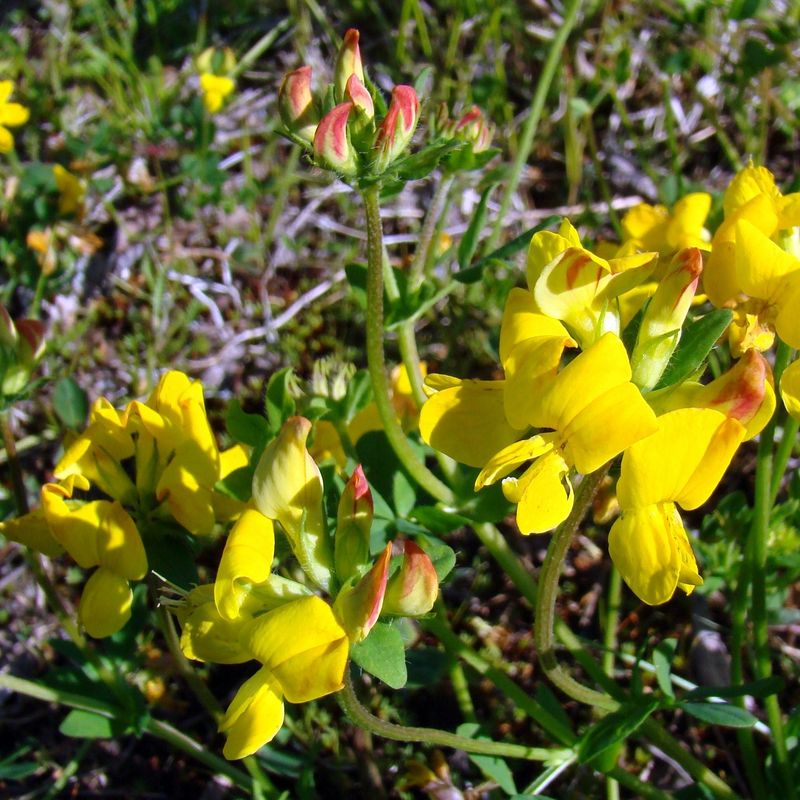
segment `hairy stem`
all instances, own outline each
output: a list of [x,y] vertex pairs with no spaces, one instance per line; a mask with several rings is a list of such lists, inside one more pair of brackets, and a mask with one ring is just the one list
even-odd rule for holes
[[351,720],[361,727],[375,734],[391,740],[409,742],[420,742],[433,746],[449,747],[470,753],[491,755],[536,761],[555,762],[569,758],[572,754],[571,749],[558,749],[538,748],[469,738],[432,728],[401,726],[380,719],[372,714],[360,701],[356,695],[349,669],[345,674],[345,686],[337,695],[343,709]]
[[387,438],[401,463],[417,483],[435,499],[448,503],[454,501],[453,493],[417,456],[397,419],[391,402],[385,364],[384,345],[383,278],[383,246],[379,204],[379,191],[377,187],[370,187],[363,192],[367,223],[368,245],[367,307],[366,343],[368,368],[370,376],[376,405]]

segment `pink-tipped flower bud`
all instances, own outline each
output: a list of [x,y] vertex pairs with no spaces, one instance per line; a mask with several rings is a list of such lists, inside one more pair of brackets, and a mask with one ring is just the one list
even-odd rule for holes
[[359,32],[355,29],[349,29],[345,34],[341,47],[338,53],[334,70],[334,97],[337,102],[342,102],[345,98],[345,93],[348,81],[352,75],[356,75],[362,85],[365,80],[359,45]]
[[416,617],[425,615],[432,609],[439,591],[438,576],[429,556],[414,542],[407,540],[402,543],[403,547],[403,562],[399,570],[392,576],[387,585],[383,608],[384,613],[398,615]]
[[703,266],[701,251],[696,248],[683,248],[674,258],[667,273],[657,288],[644,313],[631,361],[633,382],[644,391],[650,390],[658,383],[680,339],[682,325],[694,298]]
[[313,141],[319,118],[311,89],[312,71],[311,66],[303,66],[298,69],[288,73],[282,81],[278,97],[279,111],[284,124],[290,133],[310,145]]
[[477,153],[487,150],[491,144],[492,130],[488,124],[481,110],[478,106],[473,105],[458,121],[455,125],[453,132],[455,138],[468,142],[472,145],[472,152]]
[[420,104],[415,90],[411,86],[399,85],[394,87],[390,104],[386,115],[376,131],[374,142],[375,157],[373,167],[376,173],[384,172],[406,149],[410,143],[416,128],[420,114]]
[[346,485],[340,499],[337,516],[337,524],[334,542],[334,564],[337,577],[343,582],[359,572],[369,562],[370,534],[374,511],[372,494],[361,465],[358,465]]
[[352,139],[357,147],[367,144],[374,134],[374,103],[371,95],[357,75],[353,74],[348,80],[345,92],[345,101],[352,103],[354,111],[350,116],[349,127]]
[[334,603],[334,608],[353,645],[363,640],[378,620],[382,610],[387,585],[388,571],[392,553],[392,545],[388,544],[371,569],[359,580],[355,577],[351,578],[340,591]]
[[348,127],[348,120],[354,107],[352,102],[346,102],[336,106],[324,116],[317,126],[313,141],[313,148],[316,159],[320,165],[347,177],[351,177],[355,175],[358,169],[355,149],[352,144]]
[[693,400],[693,405],[715,409],[729,417],[736,419],[746,427],[746,439],[752,438],[760,432],[771,418],[776,404],[772,373],[770,366],[762,354],[754,349],[749,349],[733,367],[698,391]]

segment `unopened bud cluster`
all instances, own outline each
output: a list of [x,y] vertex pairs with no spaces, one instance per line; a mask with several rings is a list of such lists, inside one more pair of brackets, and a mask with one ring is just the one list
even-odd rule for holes
[[346,33],[334,66],[334,81],[316,96],[312,89],[312,68],[305,65],[285,75],[279,91],[279,109],[288,137],[310,150],[317,165],[350,179],[384,174],[405,153],[414,134],[420,116],[420,103],[414,88],[406,85],[395,85],[386,114],[381,120],[377,119],[373,96],[368,88],[360,53],[358,30],[350,29]]

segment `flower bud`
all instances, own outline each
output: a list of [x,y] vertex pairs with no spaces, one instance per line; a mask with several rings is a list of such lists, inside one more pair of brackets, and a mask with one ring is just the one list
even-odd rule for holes
[[356,75],[359,80],[363,85],[365,78],[360,54],[359,41],[359,32],[355,29],[349,29],[345,34],[341,47],[338,53],[334,71],[334,95],[337,102],[344,100],[347,83],[352,75]]
[[358,572],[360,568],[367,564],[369,559],[370,533],[374,510],[372,495],[361,465],[358,465],[347,483],[341,496],[338,508],[336,533],[334,543],[335,552],[334,556],[335,570],[339,580],[343,582]]
[[403,153],[410,143],[418,123],[420,112],[420,104],[416,93],[412,86],[399,85],[394,87],[390,104],[386,115],[377,130],[374,141],[375,159],[373,166],[374,170],[379,173],[383,172]]
[[368,573],[357,582],[355,577],[351,578],[339,593],[334,604],[334,608],[352,644],[364,640],[377,621],[382,609],[387,585],[388,570],[393,548],[390,542],[386,547]]
[[383,607],[383,613],[415,617],[427,614],[432,608],[438,594],[439,587],[437,573],[428,555],[414,542],[407,540],[402,543],[404,550],[403,564],[388,582]]
[[351,117],[349,125],[352,136],[357,144],[361,144],[367,136],[371,136],[374,130],[374,103],[371,95],[355,73],[348,81],[345,92],[345,100],[352,103],[355,112]]
[[303,417],[295,416],[286,420],[277,438],[266,447],[255,471],[252,485],[254,505],[263,515],[280,523],[303,570],[321,588],[327,589],[333,560],[324,518],[322,478],[318,467],[306,449],[306,442],[312,424]]
[[693,404],[700,407],[708,407],[719,411],[730,418],[736,419],[746,427],[745,439],[750,439],[759,433],[771,418],[776,405],[771,368],[762,354],[754,349],[747,351],[733,367],[697,392]]
[[661,281],[644,314],[631,360],[633,382],[645,391],[652,389],[660,378],[680,339],[682,325],[693,300],[702,270],[702,254],[697,248],[685,248],[676,255],[672,262],[670,270]]
[[474,105],[457,121],[453,133],[456,138],[472,143],[472,153],[478,153],[487,150],[491,143],[492,131],[479,107]]
[[303,66],[285,75],[280,87],[278,97],[279,111],[285,126],[292,134],[310,145],[313,141],[319,119],[311,89],[312,71],[311,66]]
[[19,340],[17,346],[17,351],[20,362],[31,368],[41,359],[45,350],[45,331],[44,326],[39,320],[23,319],[16,323]]
[[336,106],[323,117],[316,129],[313,141],[313,148],[315,156],[320,165],[348,177],[356,175],[357,169],[356,153],[351,142],[348,126],[348,121],[354,106],[352,102],[347,102]]

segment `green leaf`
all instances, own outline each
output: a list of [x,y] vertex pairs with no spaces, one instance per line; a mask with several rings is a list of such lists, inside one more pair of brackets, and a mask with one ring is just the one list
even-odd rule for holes
[[392,477],[392,496],[395,512],[398,517],[406,517],[416,504],[416,484],[403,472],[397,470]]
[[59,727],[59,731],[63,735],[76,738],[99,739],[112,738],[120,733],[119,725],[115,724],[115,720],[95,713],[79,709],[74,709],[68,713]]
[[580,763],[587,763],[600,760],[605,753],[615,747],[636,731],[645,720],[659,707],[658,700],[650,698],[625,703],[616,711],[608,715],[595,725],[590,728],[581,738],[578,745],[578,756]]
[[271,431],[277,433],[285,421],[296,412],[296,404],[291,392],[294,375],[292,367],[287,367],[272,375],[268,383],[265,399],[265,408]]
[[757,680],[753,682],[736,686],[720,687],[705,686],[696,688],[685,695],[681,700],[688,701],[697,700],[710,697],[731,698],[750,696],[757,698],[763,698],[782,691],[785,685],[784,680],[778,676],[771,677]]
[[[510,795],[515,795],[517,790],[512,773],[505,760],[499,757],[484,755],[479,755],[468,753],[470,759],[482,772],[487,778],[495,782],[505,792]],[[456,731],[458,735],[479,740],[489,740],[484,736],[477,736],[480,726],[476,723],[469,722],[460,724]]]
[[486,220],[489,197],[497,184],[491,184],[484,189],[469,225],[459,245],[458,252],[458,266],[463,270],[469,265],[477,249],[479,240]]
[[244,412],[238,399],[232,399],[228,407],[225,422],[227,431],[236,442],[258,449],[263,449],[270,437],[269,425],[266,419],[261,415]]
[[490,262],[498,260],[505,261],[528,246],[533,235],[559,221],[562,218],[554,214],[544,219],[539,223],[514,239],[483,257],[469,268],[460,270],[453,275],[454,279],[464,284],[474,283],[480,280],[484,269]]
[[64,377],[57,382],[54,389],[53,400],[54,410],[65,426],[74,430],[81,428],[85,425],[89,410],[89,403],[87,394],[72,377]]
[[420,524],[433,533],[438,534],[445,534],[471,524],[469,518],[452,512],[446,511],[434,506],[423,506],[414,508],[410,513],[409,517]]
[[716,725],[735,728],[751,728],[757,723],[757,718],[745,709],[725,703],[698,703],[681,701],[676,705],[683,710],[701,721]]
[[653,655],[653,660],[656,670],[656,676],[659,686],[664,694],[670,697],[674,697],[674,693],[670,679],[671,669],[678,643],[677,639],[666,639],[660,643],[655,649]]
[[407,675],[403,638],[397,629],[385,623],[377,622],[365,640],[351,647],[351,659],[365,671],[384,682],[393,689],[401,689],[406,685]]
[[684,330],[680,341],[655,390],[679,383],[687,379],[705,360],[715,343],[729,325],[733,317],[733,312],[728,309],[716,309],[693,321]]
[[183,530],[172,530],[164,524],[156,522],[142,527],[140,531],[145,548],[150,569],[167,580],[188,591],[200,582],[197,569],[196,557]]
[[401,181],[406,181],[420,179],[431,173],[445,156],[466,146],[465,142],[449,140],[441,142],[435,142],[396,163],[393,170]]

